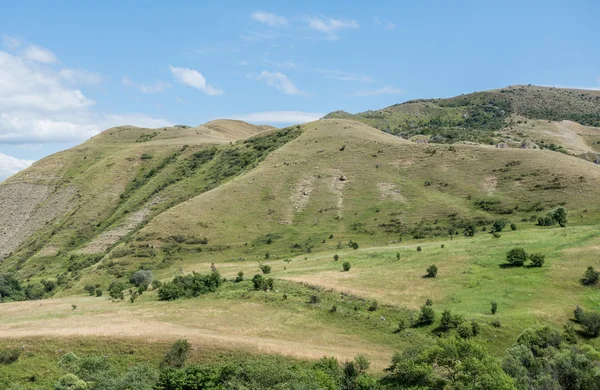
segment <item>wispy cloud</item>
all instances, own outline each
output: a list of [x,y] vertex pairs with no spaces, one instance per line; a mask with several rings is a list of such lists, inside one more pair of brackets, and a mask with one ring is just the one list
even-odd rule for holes
[[102,77],[97,73],[89,71],[85,69],[68,69],[66,68],[59,71],[59,76],[64,80],[70,83],[75,84],[98,84],[103,81]]
[[395,24],[390,22],[391,23],[387,23],[385,26],[386,29],[392,30],[396,28],[396,25]]
[[46,64],[51,64],[57,62],[57,58],[53,52],[45,48],[35,45],[30,45],[23,51],[22,57],[27,60],[34,61]]
[[375,27],[377,28],[381,27],[391,30],[395,29],[397,27],[394,23],[390,22],[384,23],[379,17],[375,17],[374,19]]
[[121,80],[121,83],[126,86],[135,88],[144,93],[158,93],[162,92],[171,87],[171,84],[159,80],[151,84],[140,84],[133,81],[127,77],[123,77]]
[[314,121],[321,118],[325,115],[321,113],[294,111],[269,111],[265,112],[257,112],[233,116],[233,119],[241,120],[254,123],[272,123],[283,124],[304,123]]
[[287,18],[277,15],[270,13],[259,11],[257,11],[251,14],[252,19],[258,22],[266,24],[272,27],[280,27],[289,25]]
[[210,96],[214,96],[223,94],[225,92],[222,90],[214,87],[207,84],[205,77],[199,72],[195,70],[187,68],[175,67],[169,65],[169,67],[176,80],[182,84],[198,89]]
[[277,38],[277,34],[269,32],[265,32],[247,31],[246,33],[241,35],[241,37],[243,40],[255,42],[257,41],[272,40]]
[[401,89],[389,86],[385,86],[377,89],[369,89],[355,92],[347,96],[356,97],[366,97],[384,95],[392,95],[401,94],[404,92]]
[[348,28],[360,28],[359,24],[353,20],[335,19],[331,18],[315,17],[307,17],[307,23],[309,28],[322,32],[326,34],[326,39],[333,40],[338,40],[340,36],[336,35],[337,31]]
[[298,66],[296,63],[290,60],[285,61],[281,62],[272,61],[267,59],[262,59],[261,62],[265,65],[273,66],[279,68],[297,68]]
[[258,74],[251,74],[247,76],[252,79],[265,82],[268,86],[273,87],[277,89],[285,94],[296,95],[307,95],[307,93],[302,91],[298,89],[295,85],[285,74],[278,72],[270,72],[265,70]]
[[6,47],[9,50],[14,50],[18,48],[21,44],[20,40],[16,38],[7,35],[3,35],[2,38],[2,46]]
[[344,81],[349,81],[370,82],[374,80],[371,77],[367,75],[347,72],[338,70],[332,70],[316,68],[314,71],[320,74],[324,77],[328,79],[332,79]]

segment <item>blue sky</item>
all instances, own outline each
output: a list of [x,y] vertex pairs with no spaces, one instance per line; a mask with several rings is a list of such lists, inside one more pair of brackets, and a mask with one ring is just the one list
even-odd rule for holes
[[68,148],[111,126],[126,124],[153,127],[175,124],[197,125],[216,118],[235,118],[280,126],[311,120],[338,108],[351,112],[376,109],[414,98],[445,97],[515,84],[530,84],[600,89],[600,1],[434,1],[412,2],[388,1],[355,2],[345,1],[224,1],[218,2],[196,1],[24,1],[3,1],[0,14],[0,180],[52,152]]

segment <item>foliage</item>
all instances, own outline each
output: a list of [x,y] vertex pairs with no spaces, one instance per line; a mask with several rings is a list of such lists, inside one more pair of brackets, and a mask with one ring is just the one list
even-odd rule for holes
[[21,349],[15,348],[13,349],[0,349],[0,364],[4,364],[5,365],[13,363],[18,360],[21,354]]
[[534,267],[542,267],[545,261],[545,255],[544,255],[540,253],[533,253],[529,255],[529,259]]
[[343,266],[343,270],[347,272],[348,271],[351,269],[351,265],[350,262],[346,261],[344,261],[342,265]]
[[506,259],[509,264],[515,266],[522,266],[528,258],[527,253],[524,248],[512,248],[506,255]]
[[260,268],[264,275],[265,274],[269,274],[271,271],[271,266],[267,265],[260,265]]
[[589,266],[585,272],[583,277],[581,280],[582,285],[591,286],[595,285],[599,282],[600,278],[600,271],[595,270],[593,267]]
[[275,289],[274,288],[274,279],[272,278],[265,278],[261,275],[260,274],[256,274],[253,278],[252,280],[253,284],[255,290],[261,290],[266,291]]
[[427,268],[426,273],[426,275],[424,275],[428,278],[435,278],[437,275],[438,269],[436,265],[431,265]]
[[108,291],[109,295],[113,300],[117,300],[118,299],[123,300],[124,296],[123,292],[127,286],[123,283],[118,281],[113,281],[109,286]]
[[417,325],[422,326],[432,324],[435,320],[435,312],[432,306],[426,304],[421,307],[420,313],[417,321]]
[[210,274],[205,275],[194,272],[191,274],[184,276],[180,275],[176,277],[170,282],[164,283],[158,290],[158,294],[159,300],[174,300],[183,297],[190,298],[216,291],[222,284],[223,280],[218,270],[214,269]]
[[497,302],[493,301],[491,303],[491,311],[492,315],[495,315],[497,311],[498,306]]
[[165,355],[161,364],[162,368],[170,367],[171,368],[180,368],[184,366],[189,354],[191,347],[187,340],[177,340],[171,347]]
[[138,270],[131,275],[130,282],[133,284],[137,287],[141,286],[145,286],[147,287],[151,284],[153,280],[153,276],[152,271],[148,270]]
[[498,233],[502,231],[505,227],[507,223],[507,221],[505,220],[497,220],[493,222],[491,230],[491,233],[495,233],[496,232]]

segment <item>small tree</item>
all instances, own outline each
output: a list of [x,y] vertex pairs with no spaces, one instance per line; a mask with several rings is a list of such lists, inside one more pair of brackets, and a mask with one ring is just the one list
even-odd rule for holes
[[351,265],[350,262],[346,261],[344,262],[343,263],[343,270],[346,272],[350,270],[351,269]]
[[419,252],[423,251],[422,250],[421,246],[417,246],[416,250]]
[[583,329],[589,336],[594,337],[598,337],[600,334],[600,313],[596,312],[585,312],[581,321],[581,325]]
[[340,255],[336,254],[333,256],[334,260],[334,261],[338,261],[339,260],[339,256]]
[[491,303],[491,311],[492,315],[495,315],[497,311],[498,306],[497,302],[493,301]]
[[435,311],[434,311],[432,306],[428,305],[423,305],[421,309],[419,317],[417,321],[419,325],[427,325],[432,324],[435,320]]
[[132,274],[132,275],[129,281],[137,287],[142,286],[149,286],[153,280],[153,276],[152,271],[148,270],[139,270]]
[[400,254],[398,251],[396,254],[396,259],[399,260],[400,260]]
[[595,270],[593,267],[589,266],[585,272],[583,277],[581,280],[582,285],[591,286],[596,285],[600,279],[600,272]]
[[553,209],[548,213],[548,217],[552,218],[552,219],[562,227],[565,227],[567,223],[568,222],[566,209],[563,207],[558,207],[554,209]]
[[359,244],[351,240],[349,243],[349,245],[352,249],[357,250],[359,248]]
[[263,273],[263,274],[267,274],[271,273],[271,267],[268,265],[260,265],[260,268]]
[[374,300],[369,307],[368,310],[369,311],[374,312],[372,311],[377,311],[379,307],[378,301],[376,300]]
[[235,280],[235,283],[238,283],[243,281],[244,279],[244,273],[241,271],[239,271]]
[[259,274],[256,274],[252,279],[253,285],[255,290],[259,290],[263,289],[264,285],[265,285],[265,281],[263,276]]
[[507,223],[505,220],[497,220],[493,222],[491,230],[491,233],[498,232],[498,233],[502,231],[505,227]]
[[118,299],[123,300],[124,296],[123,291],[126,287],[123,283],[117,281],[113,281],[109,286],[108,291],[109,295],[113,300],[117,300]]
[[522,266],[528,258],[527,253],[524,248],[514,248],[507,252],[506,259],[508,263],[514,266]]
[[467,322],[464,322],[457,326],[457,333],[459,337],[463,339],[467,339],[473,337],[473,328],[471,323]]
[[435,278],[437,274],[438,269],[436,265],[431,265],[427,268],[426,273],[426,277],[429,278]]
[[511,223],[510,226],[511,230],[513,231],[517,230],[517,225],[515,223]]
[[529,255],[529,259],[534,267],[542,267],[545,261],[545,255],[544,255],[540,253],[534,253]]
[[84,289],[90,296],[93,296],[95,292],[97,286],[89,284],[85,286]]
[[471,237],[475,235],[476,229],[475,225],[471,223],[467,225],[464,230],[464,235],[467,237]]
[[177,340],[166,354],[161,364],[162,368],[181,368],[184,366],[191,348],[187,340]]
[[480,332],[480,325],[476,320],[472,320],[471,323],[472,330],[473,336],[477,336]]
[[574,314],[575,320],[577,323],[581,323],[582,320],[584,315],[584,310],[579,306],[578,305],[574,311]]

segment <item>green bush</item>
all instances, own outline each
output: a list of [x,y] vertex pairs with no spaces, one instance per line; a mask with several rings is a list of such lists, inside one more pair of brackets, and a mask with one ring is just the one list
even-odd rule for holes
[[139,270],[135,272],[134,272],[130,278],[130,282],[137,287],[141,286],[145,286],[147,287],[151,284],[153,280],[153,276],[152,271],[148,270]]
[[436,278],[438,270],[437,266],[435,265],[431,265],[427,268],[426,273],[426,275],[424,275],[428,278]]
[[491,311],[492,315],[495,315],[497,311],[498,306],[497,302],[493,301],[491,303]]
[[512,248],[506,255],[506,259],[508,263],[514,266],[522,266],[528,258],[527,253],[524,248]]
[[343,263],[343,270],[347,272],[348,271],[351,269],[351,265],[350,262],[346,261],[344,262]]
[[422,305],[420,312],[417,322],[418,325],[427,325],[432,324],[435,320],[435,311],[434,311],[432,306],[428,305],[424,305],[423,307]]
[[372,311],[377,311],[379,307],[378,301],[374,300],[369,307],[368,310],[369,311],[374,312]]
[[540,253],[533,253],[529,255],[529,259],[534,267],[542,267],[545,261],[545,255],[544,255]]
[[507,221],[503,220],[497,220],[493,222],[491,230],[491,233],[498,233],[502,231],[505,227],[507,223]]
[[460,324],[459,324],[457,328],[457,333],[459,337],[463,339],[467,339],[472,337],[474,336],[472,324],[468,322],[464,322]]
[[267,274],[271,273],[271,266],[267,265],[260,265],[259,267],[263,273],[263,274]]
[[127,286],[123,283],[118,281],[113,281],[109,286],[108,291],[109,295],[113,300],[117,300],[118,299],[123,300],[124,296],[123,292]]
[[597,271],[592,267],[591,266],[587,268],[581,281],[582,284],[587,286],[591,286],[595,285],[599,282],[600,278],[600,271]]
[[416,252],[421,252],[422,250],[421,246],[417,246],[416,250],[418,251]]
[[244,279],[244,275],[243,271],[239,271],[237,275],[235,280],[233,281],[236,283],[242,282]]
[[580,322],[583,329],[586,334],[591,337],[598,337],[600,334],[600,313],[596,312],[585,312],[582,317]]
[[223,282],[219,272],[215,269],[210,274],[205,275],[194,272],[192,274],[183,276],[181,275],[174,278],[173,281],[163,284],[158,290],[158,294],[159,300],[172,300],[183,297],[190,298],[216,291],[221,286]]
[[21,349],[16,348],[14,349],[0,349],[0,364],[4,364],[5,365],[13,363],[18,360],[21,354]]
[[334,261],[338,261],[339,259],[339,255],[337,254],[336,253],[333,257]]
[[180,368],[184,366],[189,354],[191,347],[187,340],[177,340],[171,347],[163,359],[161,366],[163,368],[171,367],[172,368]]

